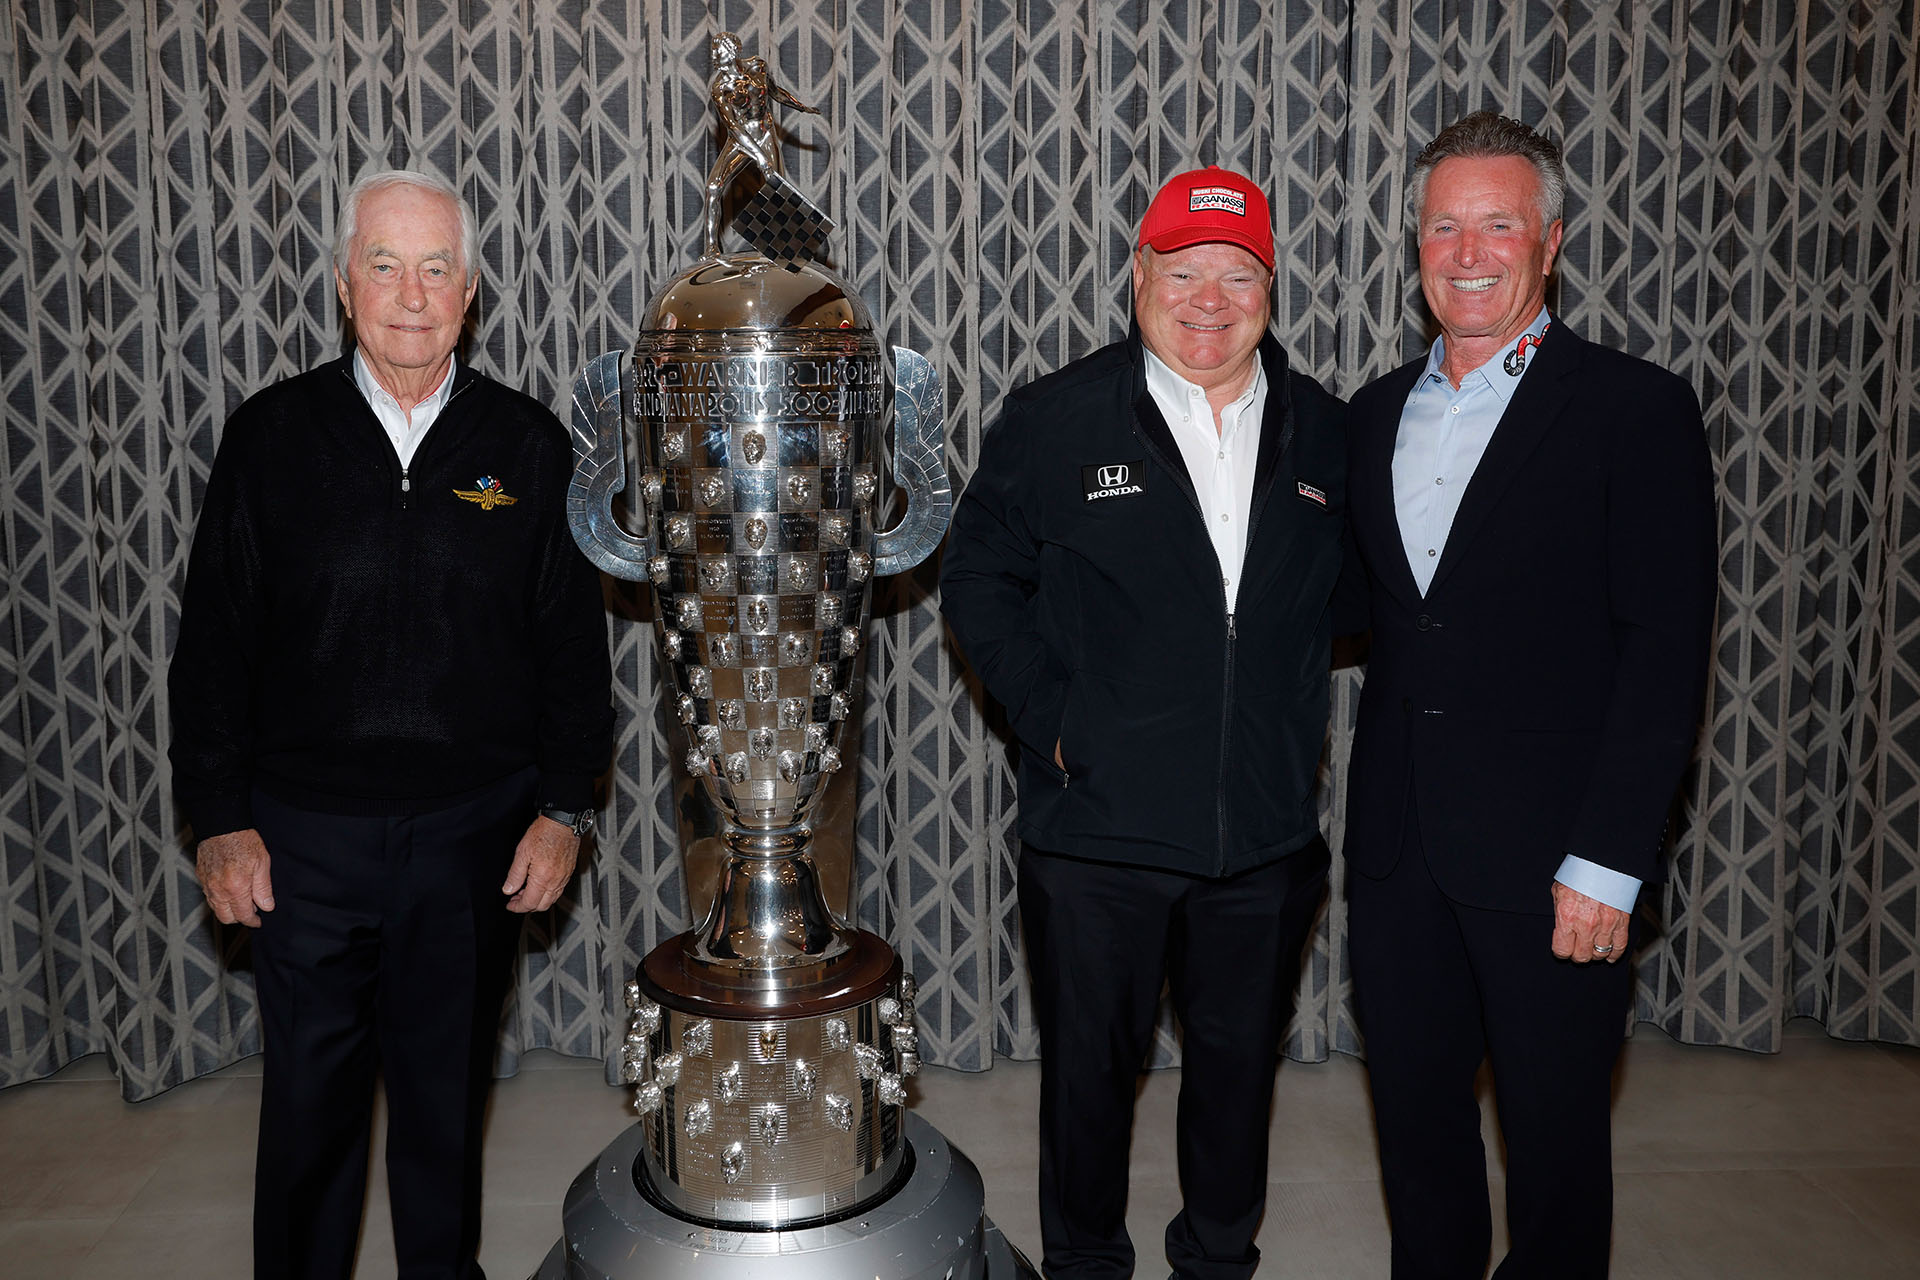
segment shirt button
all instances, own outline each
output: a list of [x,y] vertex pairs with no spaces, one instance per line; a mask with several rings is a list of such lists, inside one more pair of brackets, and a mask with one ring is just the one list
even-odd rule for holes
[[1437,550],[1430,548],[1427,551],[1428,556],[1433,557],[1437,555]]
[[1436,477],[1435,482],[1436,485],[1444,485],[1444,478]]
[[1222,522],[1227,522],[1230,518],[1229,513],[1225,512],[1221,512],[1219,517]]
[[1449,412],[1456,415],[1460,412],[1459,406],[1455,405],[1450,407]]

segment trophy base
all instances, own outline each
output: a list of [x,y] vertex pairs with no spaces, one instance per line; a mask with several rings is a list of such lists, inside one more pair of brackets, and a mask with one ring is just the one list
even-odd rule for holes
[[638,1192],[635,1175],[644,1139],[638,1124],[620,1135],[572,1182],[563,1209],[563,1234],[530,1280],[745,1280],[779,1275],[780,1280],[839,1280],[870,1276],[878,1280],[1038,1280],[1038,1273],[984,1216],[984,1188],[976,1167],[929,1123],[908,1112],[904,1124],[914,1155],[911,1177],[887,1198],[832,1223],[789,1230],[733,1230],[708,1226],[670,1214]]

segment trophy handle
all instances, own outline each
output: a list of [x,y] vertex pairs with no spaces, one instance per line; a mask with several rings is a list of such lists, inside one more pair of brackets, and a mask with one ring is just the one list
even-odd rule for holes
[[878,534],[874,548],[874,575],[900,574],[920,563],[937,547],[950,522],[953,502],[951,484],[944,456],[944,406],[942,386],[937,372],[928,359],[912,349],[895,346],[895,421],[893,451],[893,479],[908,495],[907,509],[896,528]]
[[[622,391],[624,351],[612,351],[594,358],[580,371],[574,386],[571,416],[574,469],[567,496],[567,523],[587,559],[607,573],[627,580],[646,579],[646,564],[653,551],[650,537],[630,534],[617,523],[612,510],[612,498],[626,488],[625,427],[629,420],[624,407],[632,402]],[[645,527],[645,512],[638,512]]]

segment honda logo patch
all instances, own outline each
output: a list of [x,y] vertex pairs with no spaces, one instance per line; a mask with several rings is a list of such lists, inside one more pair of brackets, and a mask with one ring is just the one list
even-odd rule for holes
[[1088,466],[1082,468],[1083,488],[1087,503],[1112,498],[1144,494],[1144,459],[1130,462]]

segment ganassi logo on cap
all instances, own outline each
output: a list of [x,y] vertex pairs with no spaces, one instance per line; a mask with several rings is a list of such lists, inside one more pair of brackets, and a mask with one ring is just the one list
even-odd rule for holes
[[1225,212],[1244,217],[1246,213],[1246,197],[1244,193],[1231,187],[1217,186],[1189,188],[1189,212],[1212,211]]

